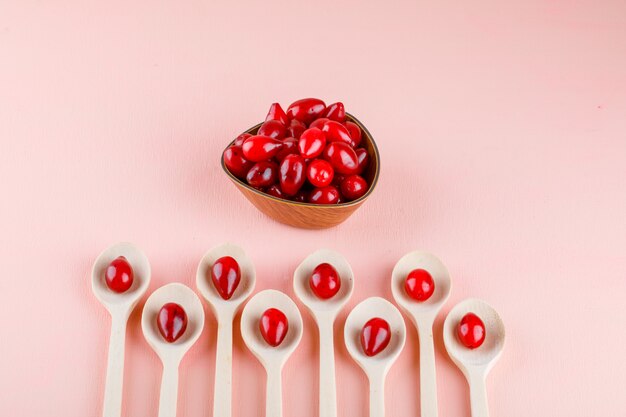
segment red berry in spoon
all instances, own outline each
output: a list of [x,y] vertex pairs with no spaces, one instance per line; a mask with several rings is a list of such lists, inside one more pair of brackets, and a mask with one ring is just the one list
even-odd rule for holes
[[304,98],[306,99],[297,100],[288,107],[287,112],[287,117],[290,119],[296,119],[308,125],[310,123],[314,120],[320,117],[325,110],[326,107],[323,101],[315,98]]
[[303,132],[299,140],[298,145],[301,154],[305,159],[314,158],[321,154],[324,150],[326,143],[326,138],[324,134],[320,129],[316,128],[310,128]]
[[342,142],[331,142],[326,147],[323,153],[323,158],[331,163],[336,172],[348,175],[356,173],[358,169],[358,158],[354,150],[350,145]]
[[179,339],[184,333],[186,329],[188,320],[187,315],[183,308],[179,304],[173,303],[166,303],[160,310],[157,317],[157,326],[162,336],[168,343],[172,343]]
[[463,345],[470,349],[475,349],[482,345],[485,339],[486,333],[484,324],[478,316],[473,313],[467,313],[461,320],[457,329],[457,334],[460,341]]
[[277,182],[278,174],[278,167],[275,163],[267,161],[261,161],[253,165],[247,173],[246,178],[248,184],[256,188],[267,187]]
[[265,121],[274,120],[281,122],[284,126],[288,126],[288,119],[286,114],[282,108],[279,103],[273,103],[270,107],[269,111],[266,117]]
[[321,299],[329,299],[336,295],[341,286],[341,280],[335,268],[328,263],[322,263],[314,269],[309,282],[311,289],[316,296]]
[[321,118],[319,118],[312,122],[309,126],[309,128],[318,128],[321,130],[326,122],[330,120],[330,119],[323,117]]
[[337,188],[331,185],[324,187],[316,188],[312,190],[308,197],[308,202],[315,204],[334,204],[338,203],[339,197],[339,192]]
[[299,121],[295,119],[294,119],[292,120],[291,120],[287,129],[289,136],[293,137],[294,138],[299,139],[304,131],[308,128],[307,127],[304,123]]
[[288,331],[288,322],[287,318],[283,312],[275,308],[270,308],[264,312],[260,319],[259,326],[261,334],[264,339],[270,346],[275,347],[279,346],[283,341]]
[[324,187],[330,185],[333,179],[334,175],[334,170],[329,162],[321,159],[315,159],[309,163],[307,167],[307,176],[311,184],[317,187]]
[[361,141],[362,135],[362,133],[360,127],[355,123],[349,121],[345,122],[345,123],[347,130],[348,130],[354,144],[353,146],[355,147],[359,145]]
[[224,151],[223,159],[224,157],[224,163],[230,172],[235,176],[239,178],[244,178],[250,169],[254,164],[254,162],[248,160],[244,157],[243,152],[241,147],[237,146],[231,146]]
[[211,276],[213,284],[221,297],[225,300],[229,300],[240,283],[241,275],[239,265],[233,257],[226,256],[217,259],[211,268]]
[[414,300],[421,302],[428,300],[434,292],[435,286],[434,281],[430,273],[423,269],[415,269],[408,274],[405,283],[405,291]]
[[283,193],[289,196],[295,195],[303,185],[306,179],[305,171],[306,165],[303,157],[296,154],[287,155],[281,163],[279,173],[279,180]]
[[243,153],[246,159],[256,162],[270,159],[274,156],[281,150],[283,143],[280,141],[267,136],[254,135],[245,140],[242,146]]
[[323,116],[331,120],[340,122],[344,122],[345,118],[345,110],[344,106],[342,102],[339,102],[328,105],[325,112],[324,112]]
[[325,135],[328,142],[343,142],[351,146],[354,146],[354,144],[348,130],[345,126],[338,122],[332,120],[325,123],[322,128],[322,131]]
[[348,200],[355,200],[361,197],[366,193],[368,189],[368,185],[366,181],[361,176],[357,175],[350,175],[345,178],[341,183],[340,188],[342,195]]
[[280,121],[274,120],[269,120],[264,122],[258,130],[257,135],[266,136],[270,137],[274,139],[282,139],[286,136],[287,128]]
[[124,256],[119,256],[108,265],[105,271],[105,280],[109,289],[117,293],[122,293],[128,290],[132,285],[134,278],[134,273],[131,265]]
[[390,326],[387,321],[381,318],[371,318],[364,326],[361,333],[361,343],[364,353],[369,357],[375,356],[386,348],[390,342],[391,336]]

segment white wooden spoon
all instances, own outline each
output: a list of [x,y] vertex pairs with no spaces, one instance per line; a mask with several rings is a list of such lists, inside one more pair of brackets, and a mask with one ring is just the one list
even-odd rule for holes
[[[456,305],[447,316],[444,323],[444,343],[448,353],[454,362],[464,374],[468,382],[470,389],[471,413],[472,417],[489,417],[486,389],[486,377],[501,355],[505,339],[505,330],[503,322],[496,311],[489,305],[483,301],[476,299],[467,299]],[[470,349],[461,344],[457,336],[457,327],[462,318],[470,312],[480,317],[485,326],[485,339],[482,345],[474,349]]]
[[[232,379],[233,321],[236,314],[244,302],[254,290],[256,278],[254,266],[251,260],[240,247],[232,244],[224,244],[214,248],[207,252],[200,262],[197,269],[196,284],[200,293],[208,302],[218,322],[216,359],[214,389],[213,416],[230,417],[232,412]],[[211,268],[217,259],[228,256],[236,260],[240,269],[241,279],[231,298],[227,301],[221,297],[213,284],[211,276]]]
[[[346,259],[339,253],[326,249],[322,249],[315,252],[307,257],[298,267],[294,273],[293,284],[295,294],[311,313],[318,327],[319,332],[320,352],[319,405],[319,417],[337,417],[335,364],[334,355],[334,336],[333,332],[334,322],[338,314],[350,298],[352,294],[354,285],[354,278],[352,270]],[[314,268],[323,263],[328,263],[336,269],[340,279],[341,284],[339,292],[329,299],[323,300],[314,295],[310,287],[310,278]]]
[[[145,293],[149,285],[151,274],[150,265],[146,255],[133,245],[129,243],[119,243],[108,248],[100,254],[93,265],[91,277],[92,290],[96,297],[105,307],[111,316],[111,332],[109,344],[107,369],[103,408],[103,417],[117,417],[121,416],[126,330],[128,318],[140,299]],[[105,279],[105,270],[112,261],[121,256],[125,257],[133,269],[134,279],[130,288],[122,293],[115,293],[108,288]]]
[[[241,330],[243,339],[248,348],[257,358],[265,368],[267,375],[266,400],[266,417],[282,417],[282,381],[281,375],[283,366],[289,357],[295,350],[301,339],[303,331],[303,322],[299,311],[295,303],[284,293],[274,290],[264,290],[251,298],[244,308],[241,320]],[[279,346],[273,347],[267,344],[260,333],[259,322],[264,312],[270,308],[275,308],[283,312],[288,321],[288,331],[285,338]]]
[[[451,289],[451,282],[448,271],[441,261],[433,255],[425,252],[415,251],[405,255],[398,261],[393,270],[391,287],[393,296],[396,302],[409,317],[417,330],[419,339],[420,359],[420,383],[421,417],[437,417],[438,413],[435,356],[433,337],[433,323],[441,308],[449,297]],[[434,280],[434,292],[427,300],[420,302],[413,299],[405,292],[405,284],[408,273],[416,269],[422,269],[427,271]]]
[[[160,391],[159,412],[158,417],[175,417],[177,410],[178,380],[178,370],[180,362],[185,354],[198,338],[204,326],[204,312],[202,304],[196,294],[188,287],[179,283],[171,283],[160,288],[150,295],[144,307],[142,315],[142,328],[144,336],[149,344],[161,359],[163,366],[163,372]],[[186,311],[188,321],[187,328],[179,339],[172,343],[167,343],[158,330],[157,317],[161,307],[168,303],[177,303]]]
[[[372,297],[363,301],[352,310],[345,323],[344,336],[347,349],[350,354],[367,375],[370,385],[370,417],[385,417],[384,393],[386,376],[391,366],[400,354],[406,339],[406,329],[404,321],[400,313],[394,305],[379,297]],[[368,357],[363,351],[360,339],[362,329],[367,322],[374,317],[382,318],[388,322],[391,332],[391,338],[387,347],[376,356]]]

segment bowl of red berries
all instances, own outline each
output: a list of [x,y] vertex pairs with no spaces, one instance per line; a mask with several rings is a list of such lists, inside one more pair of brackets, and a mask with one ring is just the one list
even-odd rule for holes
[[264,121],[250,128],[233,140],[223,152],[221,161],[224,171],[245,197],[262,212],[279,222],[300,228],[317,229],[332,227],[342,222],[358,209],[374,190],[379,176],[379,153],[371,134],[355,117],[345,112],[344,103],[338,102],[327,106],[321,99],[306,98],[293,102],[285,111],[278,102],[272,104]]

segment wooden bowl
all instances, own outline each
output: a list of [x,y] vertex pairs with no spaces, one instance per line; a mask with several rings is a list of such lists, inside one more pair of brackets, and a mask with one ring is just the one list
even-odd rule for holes
[[[346,114],[347,119],[357,124],[362,129],[362,140],[360,146],[365,147],[370,155],[370,163],[362,175],[370,185],[368,190],[363,196],[356,200],[344,203],[332,205],[319,205],[292,201],[278,198],[264,193],[252,187],[232,174],[225,165],[222,152],[221,164],[225,173],[248,200],[262,212],[277,221],[295,227],[309,229],[321,229],[336,226],[344,221],[361,206],[374,190],[378,180],[380,167],[380,159],[377,147],[369,131],[352,115]],[[255,134],[262,123],[248,129],[245,133]],[[234,140],[229,145],[233,144]]]

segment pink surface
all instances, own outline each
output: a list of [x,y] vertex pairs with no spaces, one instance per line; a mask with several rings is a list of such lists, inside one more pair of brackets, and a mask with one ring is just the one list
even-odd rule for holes
[[[146,2],[66,2],[5,1],[0,3],[0,170],[3,201],[0,205],[0,302],[0,416],[100,416],[109,326],[107,313],[91,294],[88,271],[97,254],[112,243],[129,239],[146,251],[153,268],[151,291],[170,281],[193,285],[196,265],[207,249],[226,240],[244,245],[258,269],[258,290],[275,287],[292,295],[291,275],[298,262],[316,248],[329,247],[344,253],[354,267],[357,283],[350,307],[372,294],[391,298],[389,280],[393,265],[407,250],[431,250],[449,266],[454,290],[444,312],[468,296],[482,297],[498,309],[508,329],[506,351],[487,382],[493,416],[622,416],[624,412],[626,314],[622,305],[626,287],[626,6],[622,1],[414,2],[311,2]],[[287,228],[263,217],[229,183],[217,163],[224,143],[262,118],[272,100],[286,103],[306,95],[341,101],[370,128],[381,150],[382,172],[377,192],[348,222],[332,230],[313,232]],[[124,416],[156,416],[161,367],[139,330],[140,307],[130,318],[124,393]],[[215,347],[215,319],[209,313],[205,331],[181,366],[179,416],[210,416]],[[301,346],[284,371],[286,416],[311,417],[317,415],[317,337],[311,317],[303,311],[306,327]],[[415,416],[419,412],[417,339],[412,327],[405,350],[388,377],[387,416]],[[236,334],[234,357],[234,416],[259,416],[264,403],[264,372]],[[467,384],[442,347],[441,316],[435,328],[440,416],[469,416]],[[367,382],[339,339],[336,347],[339,415],[366,415]],[[340,336],[346,310],[335,330]]]

